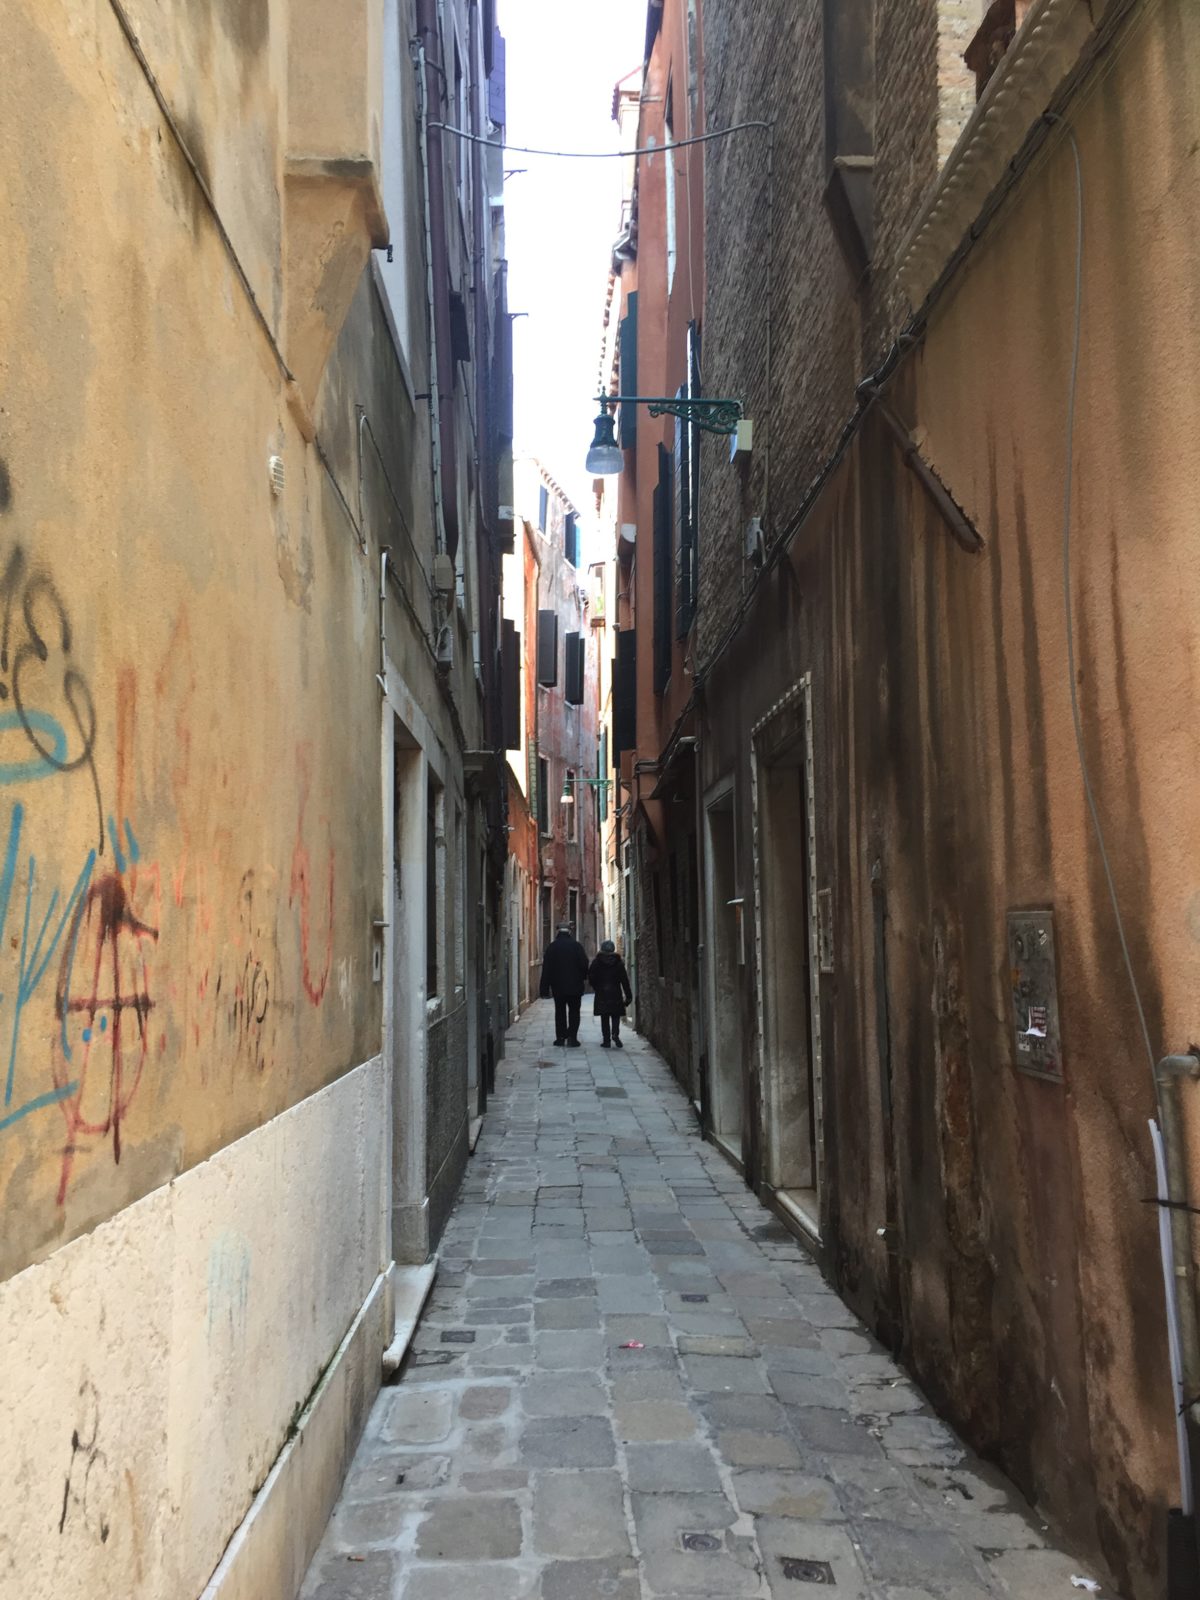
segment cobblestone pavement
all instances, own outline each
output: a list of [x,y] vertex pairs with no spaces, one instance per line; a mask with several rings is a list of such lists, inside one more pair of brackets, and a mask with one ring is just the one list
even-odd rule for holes
[[304,1600],[802,1600],[822,1594],[878,1600],[1071,1600],[1071,1575],[1089,1570],[1054,1549],[1010,1489],[972,1458],[715,1150],[698,1138],[694,1114],[658,1054],[632,1035],[624,1051],[601,1050],[593,1018],[584,1017],[585,1049],[554,1049],[550,1005],[537,1004],[512,1031],[478,1149],[441,1249],[441,1270],[400,1384],[383,1390],[303,1592]]

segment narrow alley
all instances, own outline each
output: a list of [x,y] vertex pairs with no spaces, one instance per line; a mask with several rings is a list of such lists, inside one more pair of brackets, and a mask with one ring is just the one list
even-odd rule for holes
[[552,1046],[552,1007],[540,1003],[514,1027],[483,1134],[441,1248],[439,1275],[399,1384],[382,1390],[303,1592],[304,1600],[680,1600],[703,1596],[797,1597],[815,1585],[851,1600],[1043,1600],[1080,1593],[1088,1569],[1055,1549],[1009,1488],[962,1446],[711,1144],[701,1142],[692,1108],[656,1051],[631,1034],[624,1053],[601,1050],[596,1023],[585,1019],[583,1049],[571,1054]]

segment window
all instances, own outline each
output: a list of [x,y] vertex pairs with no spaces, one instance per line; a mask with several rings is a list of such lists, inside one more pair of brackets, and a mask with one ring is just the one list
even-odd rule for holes
[[668,85],[665,114],[665,195],[667,294],[671,294],[675,273],[677,252],[676,221],[676,185],[673,120],[673,89]]
[[521,747],[521,637],[511,620],[504,618],[501,624],[501,691],[505,748],[509,751],[519,751]]
[[552,943],[553,932],[553,885],[544,885],[541,891],[541,930],[543,951]]
[[569,794],[572,802],[563,806],[566,814],[566,837],[569,842],[575,842],[578,837],[578,825],[577,816],[579,801],[575,780],[576,774],[572,769],[567,769],[565,774],[564,795]]
[[549,804],[548,787],[549,777],[548,760],[539,756],[537,760],[537,785],[536,810],[539,832],[543,835],[549,835],[551,831],[549,824]]
[[426,851],[426,997],[431,1000],[439,994],[441,945],[444,937],[444,920],[442,913],[444,902],[444,862],[443,791],[431,772],[427,782]]
[[856,283],[869,266],[873,245],[873,194],[875,78],[873,0],[823,0],[823,43],[826,183],[824,201],[846,261]]
[[672,454],[660,445],[658,449],[658,481],[653,493],[654,644],[653,687],[656,695],[664,692],[671,675],[673,587],[673,517],[672,513],[673,465]]
[[[699,431],[695,423],[676,418],[675,435],[674,473],[675,611],[676,637],[686,638],[694,620],[698,597],[698,559]],[[699,334],[697,323],[690,322],[687,335],[688,381],[679,391],[680,398],[699,397],[700,391]]]
[[579,540],[578,519],[576,513],[568,512],[564,521],[564,552],[566,560],[575,567],[579,567]]
[[568,921],[571,926],[572,933],[578,938],[579,927],[578,922],[579,909],[578,904],[579,897],[577,889],[571,888],[568,892]]
[[565,636],[565,678],[564,697],[567,704],[582,705],[584,701],[585,673],[586,658],[584,635],[579,632],[568,632]]
[[[619,338],[619,369],[620,389],[623,394],[634,395],[638,394],[637,351],[637,310],[638,294],[635,289],[627,297],[625,314],[620,323]],[[619,414],[619,436],[622,449],[629,450],[636,447],[637,406],[633,404],[622,404]]]
[[537,682],[544,687],[555,687],[558,681],[558,618],[556,613],[549,609],[540,609],[538,613],[537,657]]
[[538,526],[540,531],[546,532],[548,523],[548,490],[544,485],[539,488]]
[[456,803],[454,807],[453,863],[456,881],[454,887],[454,980],[456,992],[461,992],[465,982],[465,933],[467,918],[467,871],[466,838],[462,808]]
[[613,758],[614,770],[619,767],[621,752],[636,747],[637,739],[636,710],[637,634],[633,627],[618,630],[613,670],[612,700],[613,704]]

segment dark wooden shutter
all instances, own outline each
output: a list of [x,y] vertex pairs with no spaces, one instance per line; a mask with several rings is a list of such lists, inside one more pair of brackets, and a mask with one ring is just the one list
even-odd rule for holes
[[552,687],[558,683],[558,618],[554,610],[538,610],[537,663],[537,680],[541,686]]
[[501,684],[504,739],[506,750],[519,750],[521,741],[520,688],[521,658],[521,639],[512,620],[503,619],[501,645]]
[[568,704],[582,705],[584,701],[585,659],[585,645],[584,636],[579,632],[568,632],[565,636],[565,698]]
[[653,498],[654,635],[653,684],[655,694],[663,693],[671,674],[673,590],[673,540],[672,489],[673,471],[672,454],[660,445],[658,449],[659,471]]
[[613,682],[613,768],[618,770],[622,751],[636,748],[637,636],[634,629],[624,629],[617,632]]
[[[637,291],[633,291],[627,298],[627,311],[620,324],[619,341],[619,380],[621,393],[631,396],[636,395],[638,379],[637,366]],[[627,403],[620,408],[619,424],[620,444],[623,449],[633,449],[636,445],[637,407]]]
[[608,749],[609,741],[608,730],[605,726],[601,731],[598,758],[597,776],[600,781],[597,786],[599,819],[602,824],[606,822],[608,817]]
[[[675,418],[674,482],[675,601],[675,632],[677,638],[684,638],[689,631],[694,613],[692,558],[693,552],[691,517],[691,426],[686,420]],[[678,391],[680,399],[686,397],[686,386]]]
[[579,567],[579,537],[577,517],[575,513],[567,513],[564,522],[564,552],[566,560],[575,567]]
[[[691,604],[693,618],[699,602],[700,522],[701,431],[694,422],[689,425],[689,523],[690,530]],[[690,322],[688,328],[688,389],[690,397],[699,398],[702,392],[700,359],[701,355],[700,331],[698,323]]]

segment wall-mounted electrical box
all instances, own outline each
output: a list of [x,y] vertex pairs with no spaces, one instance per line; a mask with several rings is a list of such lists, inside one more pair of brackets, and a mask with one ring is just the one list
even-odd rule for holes
[[736,427],[730,435],[730,462],[748,462],[752,453],[753,445],[753,420],[748,418],[743,418],[737,422]]
[[1009,969],[1016,1064],[1022,1071],[1059,1082],[1063,1076],[1057,993],[1056,961],[1053,916],[1050,910],[1010,911],[1007,917]]

